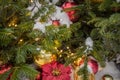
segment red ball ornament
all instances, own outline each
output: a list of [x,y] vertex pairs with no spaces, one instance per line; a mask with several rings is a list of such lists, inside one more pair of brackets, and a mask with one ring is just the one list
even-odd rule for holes
[[[11,69],[11,65],[10,65],[4,64],[6,65],[1,65],[0,68],[0,74],[3,74]],[[11,72],[6,80],[10,80],[10,78],[12,74]]]
[[[98,65],[97,61],[93,60],[94,59],[89,59],[87,65],[88,70],[90,73],[94,73],[95,75],[98,71]],[[84,60],[80,66],[81,69],[84,65]]]
[[1,67],[0,65],[0,74],[2,74],[6,72],[11,69],[11,66],[6,65],[2,65]]
[[92,59],[91,58],[88,62],[88,67],[95,75],[98,71],[98,65],[97,61],[96,61]]
[[[75,10],[67,10],[69,11],[66,10],[66,12],[69,18],[72,22],[76,22],[78,19],[79,17],[76,13],[78,12]],[[69,2],[65,2],[62,6],[63,10],[67,9],[72,8],[78,5],[74,2],[72,1]]]
[[55,26],[59,26],[60,24],[59,20],[52,20],[52,24]]

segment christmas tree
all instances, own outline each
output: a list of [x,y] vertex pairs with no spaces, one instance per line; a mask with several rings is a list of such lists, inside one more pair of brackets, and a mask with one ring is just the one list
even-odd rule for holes
[[94,80],[94,75],[99,71],[98,68],[105,66],[105,61],[115,60],[115,62],[118,54],[119,56],[120,50],[120,2],[119,0],[0,0],[0,80],[24,80],[28,79],[29,80]]

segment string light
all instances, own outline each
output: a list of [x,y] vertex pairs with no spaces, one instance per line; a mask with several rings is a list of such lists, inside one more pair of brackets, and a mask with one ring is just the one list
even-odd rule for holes
[[46,51],[45,50],[41,50],[41,53],[45,54]]
[[31,3],[33,3],[33,0],[30,0]]
[[68,49],[69,49],[68,45],[67,48]]
[[24,41],[22,40],[24,39],[20,39],[20,42]]
[[60,50],[60,53],[64,52],[62,51],[64,50]]
[[75,55],[73,54],[75,53],[71,53],[71,56]]
[[13,25],[16,27],[17,27],[17,24]]
[[57,50],[57,47],[55,47],[53,48]]
[[59,55],[59,57],[62,57],[62,55]]
[[35,41],[39,41],[41,39],[39,38],[35,38]]

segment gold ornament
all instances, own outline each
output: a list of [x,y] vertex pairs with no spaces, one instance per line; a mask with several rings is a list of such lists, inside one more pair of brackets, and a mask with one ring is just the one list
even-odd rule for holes
[[76,66],[79,66],[84,63],[84,58],[85,58],[84,54],[81,58],[77,58],[74,62],[75,67]]
[[40,66],[41,66],[48,63],[56,60],[56,55],[49,53],[45,53],[47,54],[40,54],[36,56],[34,56],[34,60],[37,65]]
[[79,66],[84,63],[84,60],[82,58],[78,58],[78,59],[74,61],[74,64],[77,66]]

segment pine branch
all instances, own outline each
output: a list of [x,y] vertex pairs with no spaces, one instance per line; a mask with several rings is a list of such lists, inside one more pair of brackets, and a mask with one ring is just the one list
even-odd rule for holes
[[14,34],[13,36],[13,30],[9,28],[6,28],[0,31],[0,44],[1,46],[5,46],[5,47],[9,45],[13,38],[14,40],[15,36]]
[[35,80],[36,77],[38,73],[35,69],[34,71],[34,68],[30,67],[30,65],[22,64],[21,66],[17,66],[12,68],[12,75],[10,76],[10,80],[21,80],[23,76],[31,80]]
[[5,74],[0,74],[0,78],[1,80],[5,80],[8,79],[8,78],[10,75],[12,71],[11,68],[10,70],[4,73]]

